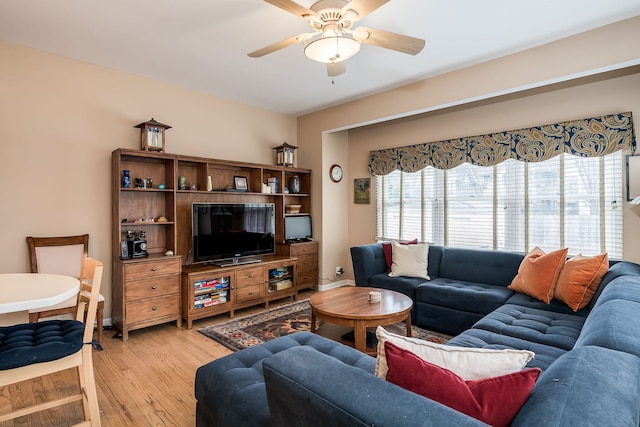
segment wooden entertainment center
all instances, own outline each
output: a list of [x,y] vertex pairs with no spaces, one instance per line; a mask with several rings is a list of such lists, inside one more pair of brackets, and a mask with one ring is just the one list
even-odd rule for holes
[[[296,298],[299,289],[318,287],[318,247],[316,241],[286,243],[284,236],[284,220],[286,216],[309,215],[311,204],[311,171],[307,169],[229,161],[121,148],[112,151],[113,223],[112,241],[113,253],[113,299],[112,318],[114,327],[127,339],[129,331],[171,321],[180,327],[184,318],[189,329],[195,320],[223,313],[233,316],[234,310],[263,303],[267,309],[270,301],[287,297]],[[275,228],[276,254],[260,256],[260,263],[221,267],[192,263],[191,204],[204,203],[273,203],[275,207]],[[282,192],[293,175],[299,176],[300,192],[295,194]],[[262,193],[262,187],[270,178],[278,178],[279,186],[278,193]],[[248,192],[233,191],[234,177],[246,177]],[[286,213],[288,205],[301,205],[299,213]],[[122,177],[126,169],[131,185],[125,189]],[[179,189],[178,177],[184,177],[185,189]],[[125,245],[128,258],[122,259],[122,241]]]

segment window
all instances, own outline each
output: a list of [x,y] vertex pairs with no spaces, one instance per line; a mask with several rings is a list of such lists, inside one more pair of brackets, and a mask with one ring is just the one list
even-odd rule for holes
[[608,251],[611,259],[623,259],[623,241],[622,209],[623,191],[622,179],[623,151],[618,151],[603,157],[581,157],[564,154],[540,163],[527,163],[511,159],[490,167],[475,166],[467,163],[450,170],[441,170],[430,167],[414,173],[396,171],[377,178],[377,239],[419,240],[439,245],[527,252],[536,245],[546,252],[568,246],[570,254],[592,255]]

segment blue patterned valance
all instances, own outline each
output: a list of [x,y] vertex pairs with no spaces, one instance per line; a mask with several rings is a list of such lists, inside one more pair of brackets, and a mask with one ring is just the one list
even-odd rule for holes
[[415,172],[430,166],[440,169],[451,169],[464,163],[469,163],[481,166],[492,166],[508,159],[530,162],[540,162],[564,153],[570,153],[578,156],[589,157],[603,156],[625,148],[635,153],[635,142],[631,112],[610,115],[490,134],[374,151],[370,153],[369,168],[372,175],[385,175],[397,169],[406,172]]

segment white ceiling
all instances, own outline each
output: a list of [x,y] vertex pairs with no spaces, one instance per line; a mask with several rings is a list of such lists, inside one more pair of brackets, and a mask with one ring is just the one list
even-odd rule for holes
[[[286,114],[299,115],[512,53],[625,19],[640,15],[640,0],[392,0],[355,24],[426,39],[426,47],[418,56],[412,56],[369,45],[363,45],[361,52],[346,62],[347,72],[333,81],[326,75],[325,65],[305,58],[302,45],[296,45],[260,58],[248,58],[247,53],[309,30],[307,22],[262,0],[0,0],[0,40],[27,46],[129,73],[154,79]],[[297,0],[298,4],[308,8],[314,0]]]

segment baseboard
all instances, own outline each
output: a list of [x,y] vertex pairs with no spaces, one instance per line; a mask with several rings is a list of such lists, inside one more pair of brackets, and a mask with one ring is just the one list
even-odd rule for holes
[[318,288],[319,291],[323,291],[327,290],[341,287],[346,286],[355,286],[355,284],[354,280],[346,279],[348,280],[343,280],[319,285]]

